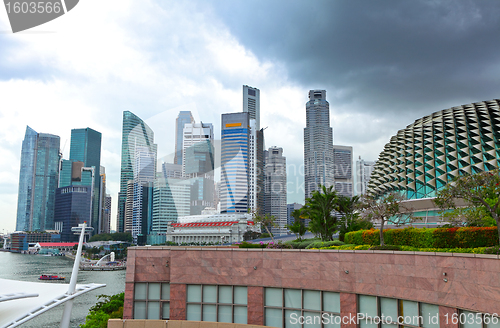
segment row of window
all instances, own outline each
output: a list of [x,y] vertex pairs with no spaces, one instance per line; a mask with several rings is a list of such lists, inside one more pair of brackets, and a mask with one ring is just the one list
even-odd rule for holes
[[[311,290],[272,288],[264,288],[264,326],[283,328],[340,328],[345,318],[340,315],[340,294],[335,292]],[[365,295],[358,295],[358,314],[355,320],[360,328],[439,328],[440,319],[439,314],[439,306],[420,302]],[[247,302],[248,289],[243,286],[187,285],[186,306],[186,319],[196,321],[222,322],[247,324]],[[134,292],[134,319],[169,319],[170,313],[170,283],[135,283]],[[500,319],[497,314],[491,315],[465,311],[448,315],[444,319],[450,324],[457,324],[462,328],[500,328]]]

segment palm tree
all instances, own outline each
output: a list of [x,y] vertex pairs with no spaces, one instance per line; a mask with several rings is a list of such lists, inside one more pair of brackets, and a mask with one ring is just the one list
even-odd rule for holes
[[320,186],[320,190],[313,192],[310,198],[306,199],[306,203],[302,209],[302,211],[304,218],[310,219],[309,225],[308,229],[312,232],[319,235],[323,241],[330,241],[333,239],[333,235],[337,229],[337,217],[332,213],[336,208],[337,192],[333,190],[333,186],[328,187]]

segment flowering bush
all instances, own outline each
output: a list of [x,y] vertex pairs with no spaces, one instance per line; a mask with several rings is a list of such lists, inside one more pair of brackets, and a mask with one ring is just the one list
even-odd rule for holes
[[277,242],[271,242],[267,244],[266,248],[271,249],[292,249],[292,246],[287,244],[284,244],[281,240]]

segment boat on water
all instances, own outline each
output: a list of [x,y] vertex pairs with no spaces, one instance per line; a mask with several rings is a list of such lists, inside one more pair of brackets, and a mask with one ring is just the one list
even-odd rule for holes
[[42,275],[37,279],[42,280],[65,280],[65,277],[54,275]]

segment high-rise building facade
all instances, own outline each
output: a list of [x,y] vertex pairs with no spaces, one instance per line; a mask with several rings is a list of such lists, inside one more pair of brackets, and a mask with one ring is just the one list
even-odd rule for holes
[[54,218],[55,196],[56,189],[58,185],[58,169],[60,157],[60,137],[50,134],[38,133],[27,126],[25,137],[23,141],[21,155],[21,162],[18,197],[18,205],[16,225],[16,230],[21,231],[42,231],[54,228]]
[[125,226],[126,206],[127,196],[128,182],[134,179],[134,158],[136,151],[136,147],[147,147],[150,151],[157,152],[157,146],[154,142],[154,134],[151,128],[141,119],[130,111],[123,111],[123,117],[122,140],[121,169],[120,182],[120,191],[118,195],[118,210],[117,227],[119,232],[125,232]]
[[175,145],[174,164],[182,165],[183,163],[182,154],[183,156],[183,131],[185,125],[191,123],[196,123],[190,111],[180,111],[178,116],[176,120]]
[[248,212],[248,156],[249,132],[249,114],[245,112],[222,114],[221,123],[221,175],[220,198],[220,205],[221,213],[234,212]]
[[260,130],[260,90],[246,85],[243,85],[243,112],[249,112],[249,119],[254,119],[256,122],[256,130]]
[[274,216],[276,226],[271,229],[273,234],[285,234],[287,231],[287,188],[286,165],[286,157],[283,156],[283,149],[278,147],[272,147],[267,151],[265,151],[265,203],[265,213]]
[[[94,174],[92,193],[92,216],[91,221],[87,223],[94,229],[94,233],[99,233],[101,204],[100,198],[102,197],[101,190],[100,172],[101,142],[102,137],[101,133],[90,128],[86,128],[82,129],[72,129],[71,132],[70,155],[70,161],[78,161],[83,162],[84,167],[89,168],[93,168],[93,176]],[[73,183],[69,183],[71,184],[59,185],[63,187],[75,184]],[[75,185],[84,185],[82,183]]]
[[76,227],[84,221],[88,221],[91,215],[92,205],[92,186],[88,185],[81,186],[71,185],[56,189],[56,195],[55,218],[54,228],[60,232],[61,236],[60,240],[64,242],[73,242],[78,241],[79,236],[74,234],[71,229],[72,227]]
[[157,154],[155,148],[152,152],[149,147],[139,146],[135,148],[133,190],[132,197],[127,199],[127,202],[132,202],[132,236],[135,244],[139,235],[146,236],[150,232],[152,220],[153,186],[156,176],[156,162]]
[[305,197],[310,198],[313,191],[318,190],[318,185],[324,185],[328,187],[334,185],[333,168],[333,131],[330,125],[329,104],[326,99],[326,90],[310,90],[309,95],[309,100],[306,104],[306,128],[304,128],[304,171]]
[[179,217],[190,215],[190,199],[191,189],[190,182],[185,179],[167,178],[169,179],[161,178],[155,180],[153,194],[153,208],[152,233],[156,234],[165,233],[167,232],[168,223],[175,223]]
[[353,147],[348,146],[333,145],[334,177],[334,188],[337,193],[344,196],[349,197],[353,197],[353,172],[352,168],[353,158]]
[[190,209],[190,215],[199,215],[207,207],[214,208],[214,195],[215,191],[214,180],[214,167],[215,163],[213,142],[214,140],[213,125],[210,123],[203,123],[189,123],[184,126],[183,157],[183,177],[189,179],[191,186]]
[[359,160],[356,161],[356,189],[357,195],[361,195],[366,194],[370,177],[374,169],[375,165],[375,161],[365,161],[359,155]]

